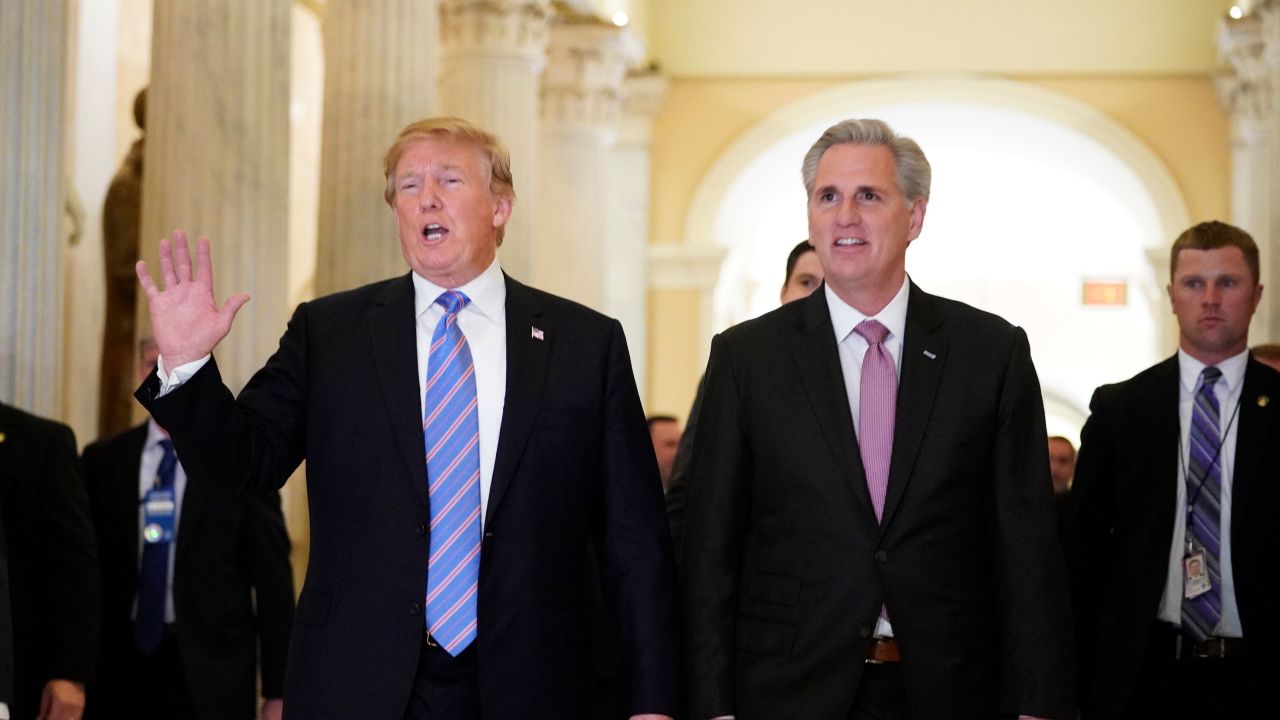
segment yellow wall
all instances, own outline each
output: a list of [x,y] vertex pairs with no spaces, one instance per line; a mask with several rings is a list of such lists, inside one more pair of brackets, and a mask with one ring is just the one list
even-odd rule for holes
[[[1179,188],[1193,222],[1211,218],[1230,219],[1230,124],[1207,75],[1141,77],[1017,77],[1017,81],[1061,94],[1093,108],[1135,134],[1166,165]],[[691,198],[703,176],[734,139],[777,109],[813,94],[852,81],[672,78],[653,129],[651,240],[654,244],[692,243],[683,232]],[[687,413],[706,360],[698,334],[698,293],[686,290],[654,290],[649,295],[650,324],[646,407],[652,412]]]

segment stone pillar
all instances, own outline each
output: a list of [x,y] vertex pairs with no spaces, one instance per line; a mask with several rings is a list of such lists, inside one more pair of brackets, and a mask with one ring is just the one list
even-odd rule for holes
[[533,227],[536,206],[537,124],[538,79],[546,64],[546,49],[551,0],[440,0],[441,46],[439,86],[441,114],[463,117],[498,134],[510,150],[517,197],[516,208],[507,226],[500,256],[504,269],[519,280],[531,281],[535,251]]
[[68,200],[67,134],[72,4],[63,2],[5,2],[0,4],[0,106],[0,252],[0,401],[46,416],[63,417],[64,317],[64,271],[68,228],[63,216]]
[[539,194],[535,225],[537,253],[533,260],[533,282],[543,288],[603,311],[606,303],[605,283],[620,235],[608,212],[611,194],[611,151],[616,140],[621,107],[620,92],[626,68],[640,54],[621,29],[588,16],[562,15],[553,22],[548,47],[548,66],[543,78],[539,170]]
[[331,0],[326,4],[324,22],[325,74],[316,280],[315,287],[321,295],[408,272],[396,235],[394,217],[383,198],[385,185],[382,162],[385,152],[404,125],[435,113],[436,54],[438,45],[438,8],[435,0]]
[[652,121],[659,108],[666,85],[665,79],[656,71],[646,70],[628,74],[623,84],[622,115],[617,143],[612,155],[611,190],[608,199],[607,215],[610,219],[611,253],[605,265],[605,293],[603,311],[621,321],[627,336],[633,367],[641,397],[645,397],[647,373],[648,259],[649,233]]
[[[1268,65],[1262,18],[1255,14],[1238,20],[1224,19],[1218,41],[1220,53],[1229,62],[1229,69],[1215,78],[1219,95],[1231,118],[1231,179],[1232,223],[1251,233],[1259,245],[1262,264],[1261,284],[1272,289],[1280,287],[1280,275],[1276,267],[1277,231],[1273,202],[1276,197],[1275,178],[1278,171],[1276,152],[1274,69]],[[1271,320],[1280,318],[1280,307],[1267,291],[1251,325],[1251,337],[1257,342],[1276,337]]]
[[[1261,0],[1250,10],[1249,17],[1256,15],[1261,21],[1263,46],[1262,59],[1266,69],[1267,84],[1257,89],[1266,96],[1268,145],[1269,151],[1265,171],[1267,186],[1265,190],[1268,208],[1275,208],[1280,199],[1280,123],[1276,123],[1276,108],[1280,106],[1280,0]],[[1280,340],[1280,331],[1273,324],[1280,321],[1280,271],[1280,216],[1272,209],[1268,213],[1269,225],[1265,237],[1255,237],[1260,247],[1262,266],[1262,282],[1269,288],[1264,293],[1259,310],[1251,326],[1250,340],[1253,344]]]
[[288,134],[290,7],[288,0],[205,0],[201,2],[162,2],[155,5],[152,47],[152,81],[148,92],[147,155],[143,183],[142,250],[154,277],[158,274],[156,240],[181,227],[192,237],[208,234],[213,246],[216,301],[240,290],[251,294],[253,300],[238,314],[231,332],[215,351],[227,385],[236,391],[276,348],[287,317]]

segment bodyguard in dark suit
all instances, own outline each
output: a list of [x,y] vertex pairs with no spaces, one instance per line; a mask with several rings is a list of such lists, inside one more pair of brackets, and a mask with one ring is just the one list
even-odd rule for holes
[[0,517],[7,554],[7,578],[12,626],[13,696],[5,701],[12,719],[42,716],[78,720],[85,705],[84,684],[91,678],[98,633],[97,609],[99,597],[93,531],[73,433],[66,425],[32,415],[0,403]]
[[1223,223],[1209,222],[1191,227],[1173,244],[1169,295],[1180,329],[1177,354],[1123,382],[1098,388],[1091,403],[1092,413],[1083,430],[1068,528],[1068,555],[1080,661],[1081,705],[1083,718],[1204,718],[1271,717],[1280,709],[1273,686],[1280,675],[1280,616],[1277,612],[1280,522],[1280,374],[1251,358],[1246,347],[1249,322],[1261,298],[1258,247],[1245,232]]
[[[88,711],[96,718],[191,718],[248,719],[256,716],[259,656],[264,720],[280,717],[284,673],[294,601],[289,542],[277,491],[267,488],[229,499],[200,487],[187,487],[180,463],[170,464],[176,476],[176,536],[168,545],[156,589],[155,624],[164,629],[149,643],[138,626],[144,605],[145,582],[140,582],[140,556],[158,549],[156,542],[144,545],[141,508],[158,474],[164,474],[167,435],[153,421],[87,446],[83,458],[98,545],[103,594],[98,679],[91,689]],[[154,366],[155,351],[153,346],[146,368]]]
[[524,285],[502,274],[495,252],[515,200],[508,155],[496,136],[451,117],[410,124],[388,153],[386,198],[396,214],[401,248],[413,273],[300,305],[275,354],[234,400],[207,356],[246,297],[233,295],[219,311],[213,301],[208,242],[201,238],[196,275],[182,234],[161,244],[162,293],[140,266],[162,362],[138,396],[171,435],[195,485],[276,487],[306,458],[312,533],[310,563],[297,611],[285,684],[285,713],[297,718],[455,718],[580,717],[585,714],[590,676],[585,630],[583,562],[589,536],[599,556],[600,575],[611,610],[630,715],[674,715],[679,675],[673,570],[656,466],[619,322]]
[[985,718],[1021,715],[1070,718],[1073,686],[1066,585],[1055,535],[1040,391],[1024,333],[996,316],[923,292],[905,276],[906,247],[920,232],[928,196],[929,166],[917,145],[878,120],[847,120],[828,129],[803,162],[811,239],[826,273],[824,290],[720,334],[713,341],[691,471],[683,572],[693,718]]

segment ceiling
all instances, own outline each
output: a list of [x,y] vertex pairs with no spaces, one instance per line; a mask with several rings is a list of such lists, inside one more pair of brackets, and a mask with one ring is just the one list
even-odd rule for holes
[[672,77],[831,77],[912,73],[990,73],[1008,75],[1179,75],[1207,73],[1217,66],[1216,37],[1220,20],[1234,3],[1250,7],[1248,0],[823,0],[649,0],[645,25],[650,55]]

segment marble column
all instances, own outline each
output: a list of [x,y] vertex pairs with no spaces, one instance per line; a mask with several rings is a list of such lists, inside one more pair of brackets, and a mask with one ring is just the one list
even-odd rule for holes
[[212,240],[216,301],[236,292],[248,292],[253,299],[238,314],[232,330],[215,351],[222,374],[229,387],[236,391],[276,348],[287,318],[288,135],[290,4],[287,0],[206,0],[202,2],[162,2],[155,5],[152,45],[152,77],[148,96],[146,165],[143,174],[142,254],[156,276],[157,240],[177,227],[187,230],[192,239],[204,233]]
[[654,69],[628,73],[622,87],[622,113],[617,142],[613,151],[607,212],[610,219],[611,255],[605,266],[605,293],[603,311],[621,321],[628,340],[634,370],[641,397],[645,397],[647,374],[648,261],[651,165],[652,121],[658,111],[667,81]]
[[[1274,93],[1272,87],[1272,71],[1266,60],[1262,21],[1256,14],[1237,20],[1224,19],[1218,40],[1220,53],[1230,66],[1215,78],[1219,96],[1231,119],[1231,181],[1232,222],[1250,233],[1258,243],[1263,264],[1262,283],[1271,287],[1277,278],[1267,264],[1273,253],[1274,223],[1272,179],[1274,166]],[[1271,318],[1276,317],[1264,293],[1264,301],[1255,315],[1251,329],[1254,339],[1266,338]]]
[[639,48],[622,29],[588,16],[561,15],[553,22],[548,45],[548,66],[542,82],[538,182],[540,191],[535,216],[536,255],[533,259],[533,282],[540,287],[603,311],[606,304],[606,279],[620,256],[614,248],[620,242],[616,219],[609,216],[612,168],[611,152],[617,138],[621,106],[621,86],[628,65],[638,59]]
[[546,64],[546,46],[551,7],[550,0],[440,0],[441,47],[439,85],[441,114],[464,117],[498,134],[510,150],[517,197],[516,207],[507,226],[499,257],[505,270],[518,279],[532,281],[532,262],[536,248],[533,235],[536,201],[537,134],[538,80]]
[[1250,228],[1259,246],[1261,258],[1261,281],[1267,288],[1251,326],[1250,340],[1252,344],[1280,341],[1280,332],[1274,325],[1280,321],[1280,295],[1274,291],[1280,288],[1280,217],[1274,209],[1280,201],[1280,125],[1277,121],[1276,109],[1280,104],[1280,1],[1265,0],[1244,18],[1243,28],[1234,39],[1228,31],[1222,34],[1229,40],[1221,43],[1223,52],[1245,87],[1246,93],[1237,95],[1240,107],[1231,107],[1233,128],[1244,121],[1249,131],[1264,136],[1255,143],[1260,156],[1252,160],[1241,160],[1251,173],[1247,180],[1252,186],[1245,192],[1253,221],[1264,218],[1266,225],[1255,232]]
[[41,415],[63,418],[64,316],[64,276],[68,227],[64,213],[68,201],[67,132],[72,4],[63,2],[0,2],[0,99],[0,182],[0,400]]
[[394,218],[384,199],[383,156],[401,129],[412,121],[435,114],[436,53],[438,45],[438,6],[436,0],[331,0],[326,4],[324,22],[325,74],[316,281],[317,294],[327,294],[407,272],[396,236]]

